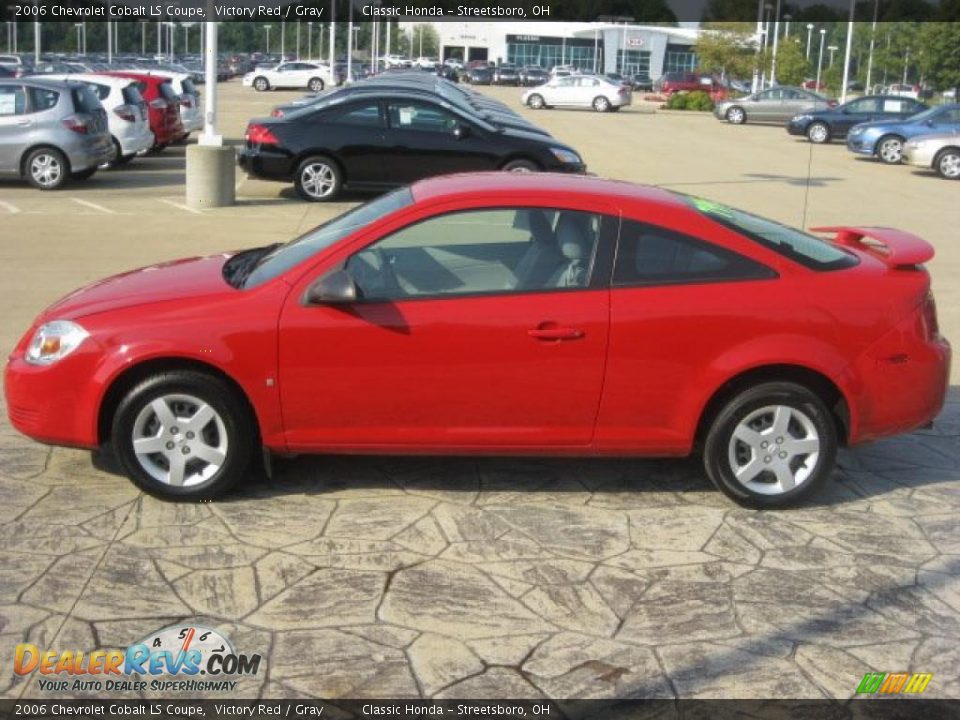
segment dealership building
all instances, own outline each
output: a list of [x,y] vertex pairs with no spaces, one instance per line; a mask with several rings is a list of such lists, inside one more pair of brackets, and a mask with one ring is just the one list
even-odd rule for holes
[[440,21],[425,23],[414,21],[400,21],[400,27],[414,35],[416,25],[431,24],[440,37],[441,57],[511,63],[522,66],[539,66],[547,69],[559,65],[572,65],[587,71],[645,74],[654,81],[666,72],[695,70],[697,63],[694,47],[699,32],[695,28],[578,22],[462,22]]

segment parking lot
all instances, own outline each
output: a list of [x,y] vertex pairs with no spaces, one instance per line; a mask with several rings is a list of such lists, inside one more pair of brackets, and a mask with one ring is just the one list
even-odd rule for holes
[[[151,632],[189,618],[224,631],[240,652],[263,654],[266,670],[241,681],[234,697],[851,697],[866,671],[933,672],[926,696],[960,697],[957,663],[960,629],[960,370],[954,367],[949,404],[934,428],[843,453],[835,480],[815,504],[796,511],[762,513],[737,508],[711,487],[696,461],[570,460],[304,457],[277,462],[274,481],[254,478],[223,502],[199,505],[166,504],[140,494],[127,480],[86,452],[41,446],[14,433],[4,414],[0,426],[0,630],[6,649],[21,641],[61,650],[124,647]],[[787,136],[782,127],[729,126],[704,113],[655,112],[639,103],[617,114],[553,110],[521,111],[582,153],[591,173],[662,185],[805,227],[840,224],[896,226],[927,238],[938,250],[931,267],[943,334],[960,339],[959,185],[921,171],[856,159],[839,144],[818,147]],[[349,207],[351,203],[305,204],[289,186],[237,177],[237,206],[213,210],[192,210],[183,202],[184,148],[176,147],[50,194],[10,182],[0,183],[0,346],[9,351],[40,309],[72,289],[108,274],[184,256],[258,246],[289,239]],[[228,141],[240,143],[247,120],[300,93],[257,93],[234,82],[222,85],[220,120]],[[35,684],[3,670],[0,687],[3,697],[48,697]],[[515,87],[484,90],[519,107]]]

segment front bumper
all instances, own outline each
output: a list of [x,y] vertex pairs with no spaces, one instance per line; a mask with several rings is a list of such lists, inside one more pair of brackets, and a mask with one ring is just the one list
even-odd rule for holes
[[874,155],[874,140],[864,135],[852,136],[848,135],[846,142],[847,149],[852,152],[863,155]]
[[806,134],[807,124],[791,120],[787,122],[786,129],[789,135],[796,136],[803,136]]
[[908,142],[903,147],[901,158],[903,163],[913,166],[928,168],[932,167],[935,151],[926,149],[922,146],[913,146]]

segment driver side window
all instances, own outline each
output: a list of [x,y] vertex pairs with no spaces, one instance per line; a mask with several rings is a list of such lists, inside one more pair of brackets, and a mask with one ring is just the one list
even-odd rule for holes
[[387,107],[391,127],[407,130],[449,134],[455,129],[458,123],[457,118],[450,113],[429,104],[414,102],[390,102]]
[[588,287],[603,216],[584,212],[535,208],[499,208],[447,213],[403,228],[352,256],[344,266],[356,283],[360,298],[368,302],[466,295],[568,290]]

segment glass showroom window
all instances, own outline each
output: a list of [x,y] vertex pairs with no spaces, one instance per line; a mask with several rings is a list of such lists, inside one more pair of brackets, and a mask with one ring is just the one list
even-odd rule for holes
[[668,51],[665,57],[664,72],[691,72],[696,69],[698,61],[696,54],[692,52],[680,51]]
[[639,74],[649,76],[650,66],[650,51],[625,50],[617,50],[617,71],[627,75],[635,75]]

